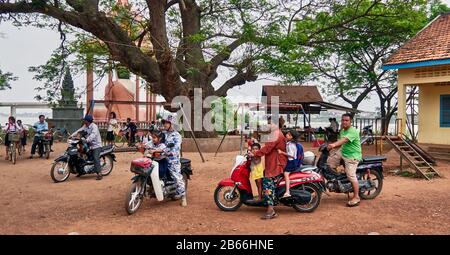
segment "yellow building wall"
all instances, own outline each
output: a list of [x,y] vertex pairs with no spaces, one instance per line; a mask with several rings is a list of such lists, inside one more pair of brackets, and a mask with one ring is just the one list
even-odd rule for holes
[[445,94],[450,94],[450,85],[440,86],[436,86],[436,83],[446,83],[450,82],[450,65],[440,65],[424,68],[416,68],[398,69],[398,112],[397,117],[402,120],[399,128],[402,133],[407,133],[406,122],[406,96],[405,92],[408,85],[419,85],[419,128],[418,139],[420,143],[442,144],[449,145],[450,143],[450,128],[440,128],[440,95]]
[[446,83],[448,84],[443,85],[435,84],[423,84],[419,85],[419,125],[418,142],[422,143],[441,144],[450,145],[450,127],[444,128],[440,128],[440,95],[450,94],[450,84]]

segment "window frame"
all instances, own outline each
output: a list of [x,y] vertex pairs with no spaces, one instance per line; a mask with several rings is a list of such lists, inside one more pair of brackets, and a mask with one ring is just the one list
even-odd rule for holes
[[[443,128],[450,128],[450,120],[446,123],[443,122],[444,108],[444,100],[449,100],[450,102],[450,94],[446,94],[444,95],[440,95],[440,127]],[[445,112],[449,112],[450,114],[450,109],[445,109]]]

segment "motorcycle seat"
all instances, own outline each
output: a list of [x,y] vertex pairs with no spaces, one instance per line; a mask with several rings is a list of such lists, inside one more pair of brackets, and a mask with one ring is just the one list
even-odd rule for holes
[[316,168],[316,166],[312,165],[303,165],[301,166],[294,171],[290,172],[293,173],[299,172],[310,171],[314,171]]
[[101,147],[101,151],[103,152],[104,151],[112,150],[113,149],[113,145],[109,145]]
[[365,156],[367,157],[363,157],[363,159],[361,163],[371,163],[375,162],[386,161],[387,159],[387,157],[385,156]]
[[181,157],[180,162],[182,165],[189,164],[191,163],[191,160],[190,159],[182,158]]

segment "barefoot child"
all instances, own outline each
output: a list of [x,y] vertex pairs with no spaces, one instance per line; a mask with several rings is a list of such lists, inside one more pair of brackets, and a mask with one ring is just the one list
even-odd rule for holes
[[[261,157],[256,157],[255,155],[252,159],[251,165],[250,166],[251,172],[250,177],[251,175],[251,179],[255,180],[256,185],[258,190],[259,199],[262,200],[262,179],[264,176],[264,164],[263,166]],[[253,143],[251,146],[251,150],[252,154],[254,154],[261,149],[261,145],[258,143]]]
[[286,152],[278,150],[279,153],[288,157],[288,162],[284,170],[284,174],[286,185],[286,191],[283,197],[290,197],[290,180],[289,176],[291,172],[295,171],[296,169],[300,167],[300,161],[303,156],[303,149],[301,145],[297,143],[298,132],[291,130],[286,133],[286,138],[287,142],[286,145]]

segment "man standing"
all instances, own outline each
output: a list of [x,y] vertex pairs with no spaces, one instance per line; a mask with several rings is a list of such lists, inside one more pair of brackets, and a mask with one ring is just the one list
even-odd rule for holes
[[97,125],[93,121],[93,117],[90,115],[86,115],[83,120],[83,127],[73,133],[71,136],[72,137],[81,132],[86,132],[86,138],[81,138],[83,142],[90,146],[90,152],[93,158],[94,162],[94,170],[97,174],[97,180],[101,180],[103,178],[101,173],[100,156],[102,142],[100,133]]
[[346,113],[342,115],[341,124],[340,139],[337,141],[328,145],[328,150],[331,150],[337,147],[342,146],[342,148],[329,158],[327,163],[330,167],[334,169],[340,164],[340,160],[343,159],[345,164],[345,170],[347,177],[352,184],[353,190],[353,198],[346,204],[351,207],[359,205],[360,201],[359,192],[359,186],[356,174],[358,164],[362,159],[362,153],[360,141],[359,133],[356,128],[352,127],[352,118],[353,118],[351,114]]
[[276,184],[275,181],[277,177],[283,174],[283,171],[287,163],[287,157],[279,153],[278,150],[286,153],[286,142],[285,138],[278,125],[271,122],[271,118],[268,123],[271,133],[269,140],[260,150],[255,153],[255,156],[260,157],[265,156],[265,164],[264,177],[262,183],[262,190],[264,202],[266,206],[266,213],[260,218],[265,219],[270,219],[274,218],[278,216],[274,210],[275,198],[276,198],[275,193]]
[[182,139],[181,135],[173,128],[173,118],[170,114],[168,117],[162,120],[165,136],[165,143],[167,148],[168,170],[172,178],[177,184],[175,199],[182,199],[181,206],[187,206],[187,201],[185,191],[185,185],[181,171],[181,166],[180,155]]
[[[39,142],[40,141],[38,140],[43,138],[38,134],[41,132],[49,131],[48,130],[48,124],[45,120],[45,116],[43,115],[39,115],[39,121],[34,124],[33,127],[33,128],[36,133],[34,137],[32,146],[31,150],[31,154],[29,158],[32,159],[36,151],[36,147]],[[43,148],[39,148],[40,151],[43,151]],[[42,155],[39,156],[42,157]]]

